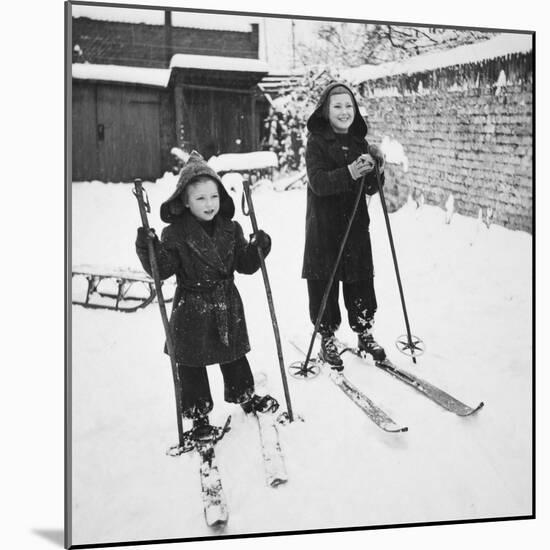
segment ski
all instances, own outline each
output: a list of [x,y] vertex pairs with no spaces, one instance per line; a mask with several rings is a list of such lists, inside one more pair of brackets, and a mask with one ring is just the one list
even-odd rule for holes
[[261,413],[253,412],[252,414],[256,419],[260,438],[260,442],[267,485],[271,487],[276,487],[287,482],[288,478],[284,457],[281,447],[279,438],[279,434],[272,415],[268,413]]
[[221,478],[217,464],[214,449],[214,444],[211,440],[206,442],[197,442],[196,447],[200,457],[200,473],[202,497],[205,519],[208,526],[217,529],[221,528],[226,525],[228,518],[228,509]]
[[275,420],[274,413],[279,409],[279,404],[276,399],[265,393],[267,378],[266,373],[260,372],[255,375],[255,382],[256,390],[262,392],[263,396],[255,395],[243,409],[247,416],[253,416],[258,429],[266,482],[269,487],[276,487],[287,482],[288,478],[284,457],[280,444],[279,435]]
[[[337,371],[331,368],[330,365],[318,359],[313,360],[324,367],[324,370],[328,371],[328,377],[346,396],[366,414],[368,418],[384,431],[395,433],[408,431],[408,427],[397,424],[391,417],[355,386],[352,383],[341,371]],[[291,344],[304,355],[303,351],[295,342],[291,341]]]
[[404,432],[408,431],[408,427],[399,425],[371,400],[349,381],[347,377],[340,372],[330,369],[329,376],[332,382],[338,386],[346,396],[360,408],[378,427],[387,432]]
[[[415,389],[432,401],[436,403],[448,411],[462,417],[469,416],[477,412],[485,405],[482,401],[475,407],[471,407],[465,404],[446,392],[430,383],[398,367],[387,358],[382,361],[373,361],[374,365],[384,371]],[[352,347],[336,340],[340,355],[348,351],[366,361],[366,358],[357,347]]]
[[196,429],[192,429],[183,433],[183,444],[171,447],[166,453],[171,456],[177,456],[194,450],[198,453],[200,460],[200,466],[199,471],[200,475],[202,499],[205,518],[207,525],[215,529],[223,528],[226,524],[229,517],[227,504],[224,492],[220,473],[217,465],[214,446],[228,432],[231,419],[230,415],[223,427],[211,426],[203,433]]

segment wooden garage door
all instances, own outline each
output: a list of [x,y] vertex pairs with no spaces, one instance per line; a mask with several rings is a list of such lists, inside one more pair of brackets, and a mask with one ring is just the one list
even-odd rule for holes
[[237,92],[228,92],[212,90],[184,89],[183,111],[184,115],[184,141],[187,149],[197,149],[207,160],[210,156],[226,153],[234,153],[247,152],[251,150],[251,125],[250,120],[251,102],[250,95]]
[[128,182],[137,177],[152,180],[161,176],[160,105],[159,91],[120,86],[97,84],[81,88],[76,94],[77,86],[73,87],[73,181],[97,179],[107,182]]

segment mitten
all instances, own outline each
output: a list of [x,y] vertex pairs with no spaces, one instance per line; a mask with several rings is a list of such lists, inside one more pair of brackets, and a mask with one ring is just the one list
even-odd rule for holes
[[378,146],[369,144],[368,151],[370,155],[374,158],[378,165],[381,174],[384,170],[385,162],[385,156],[382,150]]
[[158,240],[154,229],[150,228],[148,229],[142,226],[138,228],[137,232],[136,243],[135,243],[137,248],[141,248],[146,249],[148,248],[148,243],[149,239]]
[[259,248],[264,252],[270,250],[271,244],[271,239],[269,235],[265,232],[260,229],[250,236],[250,243],[255,246]]
[[374,167],[374,160],[367,154],[365,154],[360,156],[352,163],[347,166],[353,179],[356,180],[360,178],[364,175],[370,172]]

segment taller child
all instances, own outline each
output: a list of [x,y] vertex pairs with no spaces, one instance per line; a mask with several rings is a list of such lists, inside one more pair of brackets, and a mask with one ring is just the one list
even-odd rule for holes
[[[373,163],[378,162],[383,183],[384,158],[380,150],[366,141],[367,125],[360,113],[353,93],[346,85],[334,82],[324,90],[314,111],[306,122],[309,133],[306,149],[306,165],[308,178],[305,246],[302,276],[307,280],[310,320],[315,325],[325,290],[328,284],[346,228],[352,213],[361,178],[365,176],[364,194],[372,195],[378,190]],[[339,303],[339,287],[341,282],[350,327],[358,336],[358,346],[379,361],[385,358],[384,349],[375,341],[372,331],[377,304],[373,280],[374,273],[369,230],[369,216],[366,201],[364,197],[359,204],[329,296],[319,329],[321,337],[321,358],[339,371],[344,367],[334,342],[334,335],[341,322]]]
[[[193,420],[193,429],[200,433],[209,432],[208,414],[213,407],[206,366],[216,363],[220,365],[224,381],[224,397],[227,402],[240,403],[245,412],[273,410],[279,405],[271,396],[260,397],[255,394],[254,381],[246,354],[250,349],[242,301],[234,282],[234,271],[245,274],[252,274],[260,268],[259,247],[266,257],[272,245],[269,236],[260,229],[252,238],[250,243],[245,240],[241,226],[232,219],[235,211],[233,202],[215,171],[204,161],[200,154],[193,151],[182,169],[175,192],[160,206],[160,218],[168,224],[163,230],[161,240],[154,239],[161,280],[176,274],[177,285],[170,322],[178,371],[182,389],[182,416]],[[150,237],[142,226],[138,231],[136,250],[144,269],[151,274],[151,269],[147,241]]]

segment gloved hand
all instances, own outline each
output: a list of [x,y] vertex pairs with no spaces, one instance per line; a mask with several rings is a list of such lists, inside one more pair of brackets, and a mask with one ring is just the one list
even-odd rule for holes
[[259,248],[264,252],[269,251],[271,247],[271,239],[269,235],[265,232],[260,229],[258,231],[250,235],[250,244],[251,244]]
[[148,242],[150,239],[154,240],[158,240],[155,230],[151,228],[147,229],[143,226],[138,228],[137,232],[136,243],[136,247],[141,248],[148,249]]
[[372,156],[367,153],[359,156],[355,161],[348,165],[348,168],[353,179],[356,180],[360,179],[362,176],[370,172],[374,169],[374,160]]
[[383,152],[379,147],[375,145],[369,144],[368,151],[371,157],[375,160],[378,165],[380,173],[384,173],[385,161],[385,156]]

